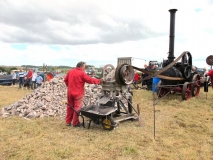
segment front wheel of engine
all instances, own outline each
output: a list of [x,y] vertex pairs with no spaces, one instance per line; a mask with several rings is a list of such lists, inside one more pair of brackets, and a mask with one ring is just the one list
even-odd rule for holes
[[193,76],[192,83],[193,81],[192,86],[192,95],[193,97],[197,97],[199,94],[200,90],[200,86],[201,82],[200,81],[200,76],[197,74],[196,74]]
[[182,98],[183,100],[187,100],[190,99],[191,95],[191,84],[189,82],[185,82],[182,89]]

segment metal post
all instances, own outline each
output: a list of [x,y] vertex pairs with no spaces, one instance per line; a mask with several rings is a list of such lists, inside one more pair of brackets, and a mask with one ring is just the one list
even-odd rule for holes
[[155,139],[155,103],[153,108],[154,116],[154,141]]
[[153,130],[154,134],[154,141],[155,139],[155,129],[156,131],[155,122],[155,104],[156,106],[155,100],[155,96],[154,92],[152,92],[153,96],[153,101],[154,101],[153,105],[153,109],[154,119],[154,132]]

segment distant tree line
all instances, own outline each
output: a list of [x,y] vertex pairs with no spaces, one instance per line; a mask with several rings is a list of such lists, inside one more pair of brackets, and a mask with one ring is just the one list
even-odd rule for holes
[[[26,68],[40,68],[44,66],[40,66],[28,65],[21,65],[21,67]],[[69,66],[51,66],[53,65],[50,66],[46,65],[47,67],[51,67],[64,68],[72,68]]]
[[[42,70],[46,71],[47,70],[51,72],[55,72],[56,70],[60,70],[62,72],[67,73],[69,69],[71,69],[75,67],[74,65],[74,67],[59,65],[61,66],[47,66],[49,65],[43,66],[27,65],[23,65],[19,66],[15,66],[17,67],[11,66],[0,66],[0,70],[3,72],[8,72],[6,73],[10,74],[11,70],[19,70],[21,67],[23,70],[27,70],[29,68],[36,69],[36,68],[40,71],[44,71]],[[90,64],[86,65],[86,68],[92,68],[90,67],[97,69],[98,71],[102,70],[102,67],[98,67],[100,68],[93,66],[95,65],[88,65]]]
[[3,72],[7,72],[8,74],[12,71],[10,70],[18,70],[18,68],[14,67],[0,67],[0,70]]
[[[21,65],[22,68],[41,68],[44,66],[40,66],[28,65]],[[61,68],[74,68],[70,66],[61,66],[63,65],[57,66],[48,66],[47,64],[47,67],[58,68],[58,69]],[[96,67],[93,65],[85,65],[88,67]],[[74,67],[75,67],[75,66],[74,65]]]

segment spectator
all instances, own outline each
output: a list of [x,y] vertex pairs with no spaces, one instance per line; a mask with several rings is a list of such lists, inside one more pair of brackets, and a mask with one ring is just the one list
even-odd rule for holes
[[213,90],[213,70],[211,70],[204,76],[209,76],[211,78],[211,82],[212,88]]
[[29,87],[32,88],[32,79],[33,73],[31,69],[29,67],[27,75],[25,76],[27,76],[27,80],[29,83]]
[[36,82],[36,88],[40,86],[41,86],[43,79],[40,75],[40,73],[37,73]]
[[24,79],[24,72],[22,70],[21,68],[18,74],[19,80],[19,89],[22,89],[23,91]]
[[69,105],[70,105],[78,112],[79,112],[82,106],[83,99],[84,95],[84,85],[85,83],[94,84],[100,84],[101,82],[101,80],[99,79],[93,78],[89,76],[85,73],[86,63],[84,62],[79,62],[76,66],[76,68],[69,70],[67,74],[64,79],[64,81],[67,87],[67,99],[69,106],[68,104],[67,106],[66,123],[67,126],[71,126],[71,122],[74,127],[79,127],[83,124],[79,121],[78,115]]
[[156,66],[154,65],[152,65],[151,68],[152,70],[156,70]]
[[32,87],[30,88],[35,89],[36,89],[36,82],[37,74],[34,69],[33,71],[32,69]]
[[12,76],[12,82],[11,87],[14,86],[14,88],[17,80],[16,73],[13,71],[11,72]]
[[136,85],[137,85],[137,81],[141,78],[140,77],[136,70],[134,71],[134,75],[133,84]]
[[24,78],[24,82],[23,87],[26,87],[24,88],[29,89],[29,87],[30,87],[28,78],[25,76]]
[[196,66],[192,66],[192,70],[191,73],[198,74],[197,71],[197,67]]
[[205,76],[208,72],[205,67],[204,69],[203,67],[204,72],[203,76]]
[[[142,83],[142,87],[145,85],[147,85],[147,80],[143,80]],[[145,78],[149,76],[148,74],[144,73],[142,74],[142,78]],[[148,70],[147,65],[145,63],[144,68],[147,72]]]

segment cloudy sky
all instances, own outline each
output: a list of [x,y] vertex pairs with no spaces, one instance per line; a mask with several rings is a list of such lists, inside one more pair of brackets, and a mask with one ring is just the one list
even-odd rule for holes
[[108,64],[117,65],[117,57],[133,57],[133,64],[142,68],[144,63],[153,60],[162,61],[168,57],[169,43],[169,34],[170,16],[169,9],[177,9],[175,25],[175,43],[174,54],[177,58],[183,51],[188,51],[192,54],[193,60],[193,65],[200,67],[209,67],[206,63],[206,59],[209,55],[213,55],[213,0],[115,0],[65,0],[61,1],[57,0],[0,0],[0,65],[41,65],[44,63],[48,65],[60,65],[75,66],[78,61],[85,61],[89,64],[98,67]]

